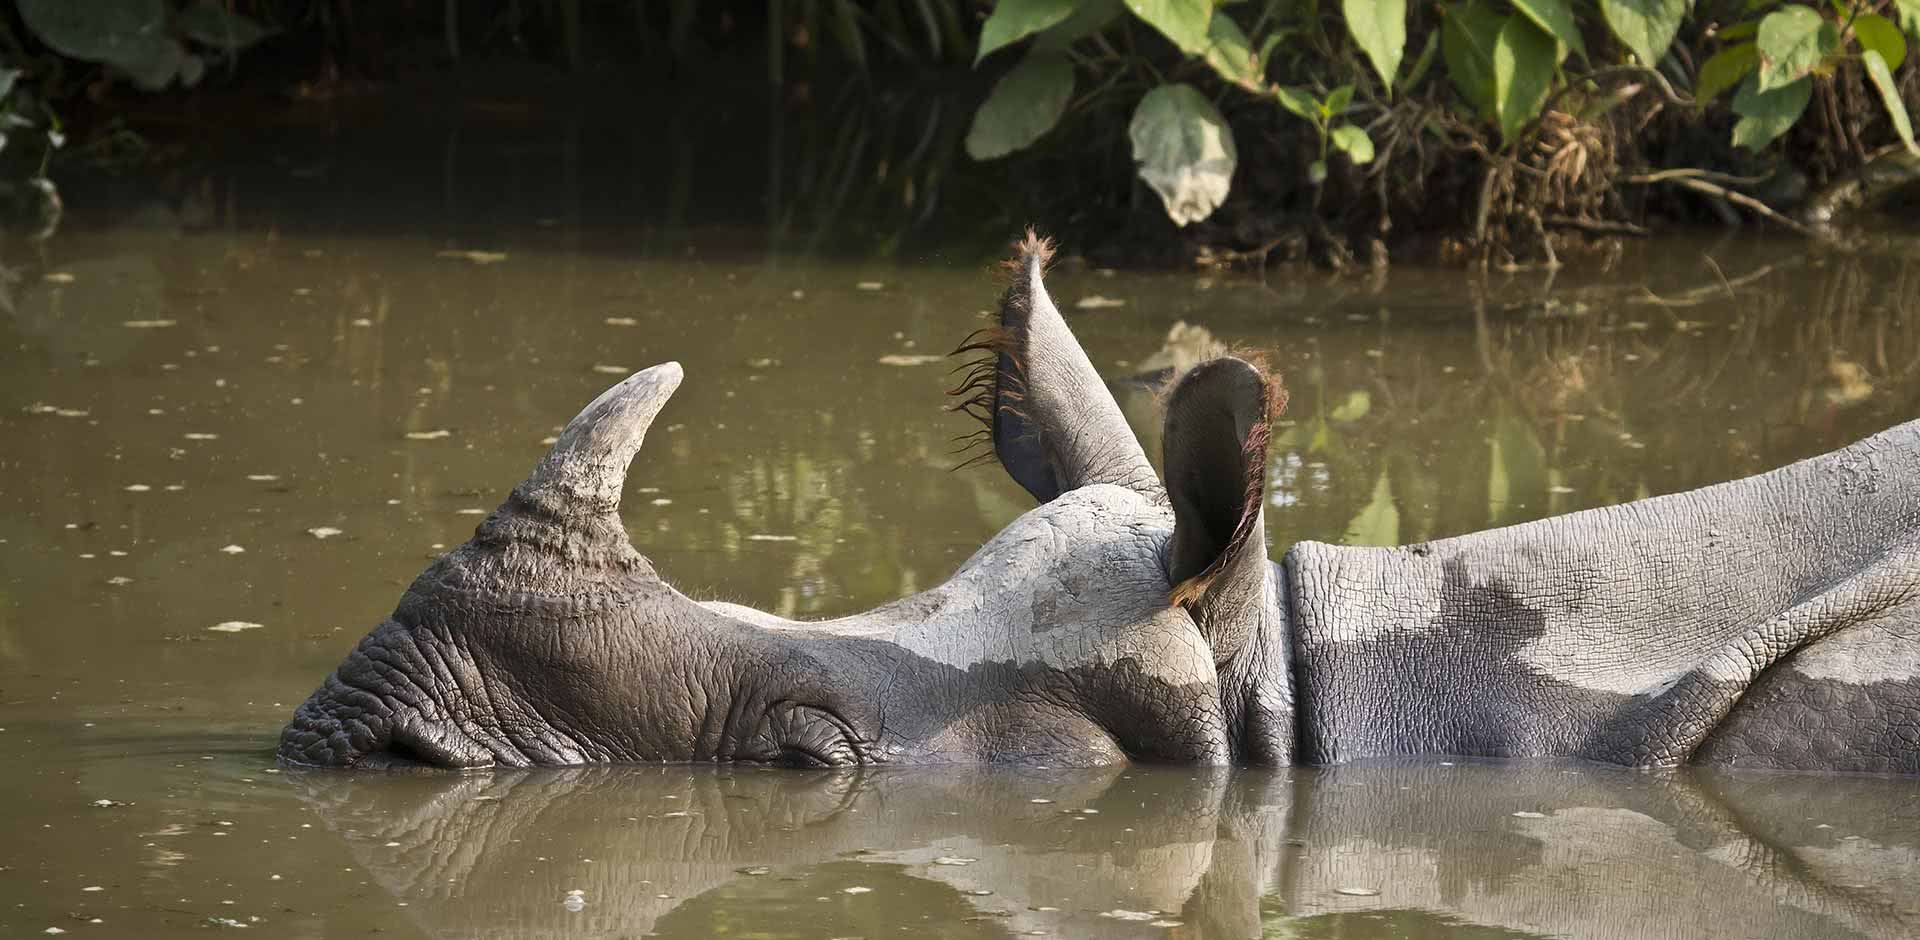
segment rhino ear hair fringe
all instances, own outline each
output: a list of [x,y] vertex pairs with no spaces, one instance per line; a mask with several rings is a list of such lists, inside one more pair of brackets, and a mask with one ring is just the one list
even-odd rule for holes
[[1029,225],[1022,239],[1012,244],[1012,255],[997,266],[1006,285],[996,323],[971,332],[949,356],[982,354],[960,364],[952,371],[963,372],[958,385],[946,394],[959,400],[947,407],[947,411],[964,413],[981,424],[984,431],[953,438],[966,458],[953,469],[957,471],[984,462],[996,455],[994,434],[999,413],[1021,416],[1018,406],[1025,398],[1025,336],[1008,321],[1024,325],[1031,301],[1019,278],[1044,272],[1056,251],[1054,240],[1042,237]]

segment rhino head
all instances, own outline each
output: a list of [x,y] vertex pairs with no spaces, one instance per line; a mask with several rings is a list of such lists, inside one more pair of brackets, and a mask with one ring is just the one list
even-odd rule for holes
[[961,347],[985,355],[956,393],[1006,471],[1040,502],[982,547],[943,585],[861,614],[824,622],[792,622],[736,605],[697,601],[673,589],[628,539],[618,512],[627,467],[683,374],[674,362],[644,370],[608,390],[574,418],[539,464],[464,545],[433,563],[297,712],[280,739],[280,757],[301,764],[369,767],[420,764],[454,767],[553,765],[624,761],[718,761],[811,766],[997,761],[1092,765],[1134,759],[1211,763],[1287,763],[1293,755],[1293,721],[1281,581],[1267,556],[1261,508],[1268,427],[1283,399],[1277,382],[1258,364],[1226,355],[1203,362],[1175,382],[1166,401],[1164,486],[1043,287],[1049,244],[1031,236],[1017,247],[997,323]]

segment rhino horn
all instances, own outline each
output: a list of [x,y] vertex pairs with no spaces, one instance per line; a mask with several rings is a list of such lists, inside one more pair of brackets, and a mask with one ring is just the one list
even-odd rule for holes
[[629,466],[641,447],[646,432],[684,377],[679,363],[668,362],[640,371],[608,389],[571,420],[545,457],[476,533],[475,543],[497,547],[531,548],[582,566],[630,568],[644,563],[628,540],[619,518],[620,500]]

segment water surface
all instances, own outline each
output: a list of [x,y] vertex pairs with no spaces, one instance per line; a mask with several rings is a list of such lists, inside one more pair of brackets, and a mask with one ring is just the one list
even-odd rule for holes
[[[1134,768],[1095,771],[952,769],[852,774],[642,768],[456,775],[367,775],[282,771],[269,754],[280,724],[434,556],[465,539],[579,407],[628,371],[676,358],[688,375],[631,472],[623,514],[636,545],[681,589],[798,617],[840,616],[934,584],[1031,501],[992,466],[949,473],[965,420],[943,412],[949,350],[997,293],[984,256],[867,261],[745,249],[725,233],[694,233],[672,247],[534,218],[413,235],[278,222],[188,205],[74,222],[47,243],[7,242],[0,320],[0,765],[0,935],[173,936],[244,927],[283,936],[705,936],[1900,937],[1920,932],[1920,800],[1913,780],[1468,763],[1263,773]],[[1671,239],[1638,244],[1577,276],[1396,269],[1383,278],[1109,273],[1066,262],[1051,283],[1151,452],[1158,448],[1150,372],[1181,358],[1197,331],[1268,351],[1293,393],[1273,450],[1268,528],[1277,552],[1298,538],[1387,544],[1428,539],[1733,479],[1831,449],[1920,414],[1920,270],[1898,256],[1810,256],[1798,242]]]

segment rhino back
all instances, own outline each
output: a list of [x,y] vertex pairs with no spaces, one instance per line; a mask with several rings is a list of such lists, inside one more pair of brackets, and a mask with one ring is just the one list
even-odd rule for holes
[[[1872,766],[1916,768],[1915,724],[1920,717],[1920,604],[1912,599],[1920,576],[1920,422],[1913,421],[1828,455],[1731,483],[1444,540],[1391,548],[1349,548],[1304,541],[1287,553],[1303,760],[1326,762],[1390,755],[1572,756],[1630,764],[1769,758],[1773,765],[1830,768],[1871,735],[1896,735]],[[1877,725],[1855,727],[1840,716],[1850,704],[1883,717]],[[1831,697],[1840,711],[1810,726],[1805,712]],[[1825,736],[1816,747],[1793,736]]]

